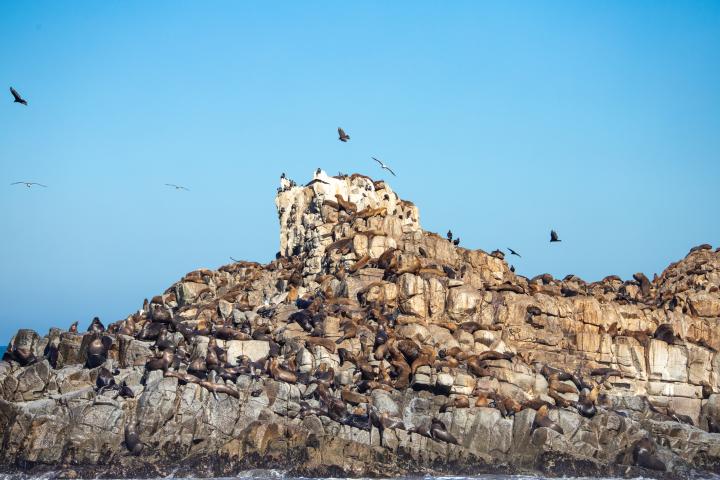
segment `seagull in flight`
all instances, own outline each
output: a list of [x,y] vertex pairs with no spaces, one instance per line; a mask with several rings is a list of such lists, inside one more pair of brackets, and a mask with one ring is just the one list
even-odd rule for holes
[[393,176],[397,176],[396,175],[392,169],[390,168],[380,160],[374,157],[370,157],[374,160],[380,165],[382,169],[388,170]]
[[21,97],[19,93],[12,87],[10,87],[10,91],[14,98],[14,102],[17,103],[27,106],[27,101]]
[[339,140],[343,142],[347,142],[350,138],[350,136],[346,134],[344,130],[340,127],[338,127],[338,130]]
[[515,255],[521,258],[522,258],[520,254],[519,254],[515,251],[512,249],[508,247],[508,249],[511,254],[511,255]]
[[24,185],[28,188],[30,188],[35,185],[42,187],[47,188],[47,185],[41,184],[34,182],[27,182],[22,181],[18,182],[14,182],[9,185]]
[[182,190],[189,191],[189,189],[183,186],[172,184],[166,184],[164,185],[169,186],[174,188],[177,190]]
[[550,242],[561,242],[561,241],[558,237],[557,231],[551,230],[550,235]]

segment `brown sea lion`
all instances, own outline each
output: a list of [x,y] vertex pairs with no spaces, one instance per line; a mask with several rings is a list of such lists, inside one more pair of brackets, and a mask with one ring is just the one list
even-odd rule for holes
[[346,201],[340,194],[336,194],[335,197],[337,202],[340,209],[345,211],[351,215],[357,213],[357,206],[354,202]]
[[632,446],[632,457],[635,464],[641,467],[658,471],[666,471],[666,465],[657,457],[655,444],[652,440],[646,437],[639,440]]
[[132,429],[130,425],[126,425],[124,432],[124,443],[127,449],[131,454],[136,456],[140,455],[143,449],[144,445],[140,439],[137,433]]
[[293,384],[297,382],[297,375],[293,372],[283,368],[279,365],[277,359],[273,358],[270,362],[269,368],[269,372],[272,377],[276,380],[285,382]]
[[107,354],[112,346],[113,341],[111,337],[107,336],[100,336],[96,333],[88,344],[87,350],[86,363],[86,368],[95,368],[103,364],[107,359]]
[[548,428],[557,432],[561,434],[565,434],[564,433],[563,429],[556,423],[551,420],[548,416],[548,408],[546,405],[542,405],[538,410],[535,416],[533,423],[533,430],[536,428]]
[[355,263],[351,266],[350,266],[348,270],[350,273],[354,273],[363,268],[370,262],[371,257],[367,254],[362,257]]
[[449,443],[458,445],[459,443],[457,439],[448,431],[446,426],[440,419],[433,418],[431,421],[430,432],[430,436],[434,439]]

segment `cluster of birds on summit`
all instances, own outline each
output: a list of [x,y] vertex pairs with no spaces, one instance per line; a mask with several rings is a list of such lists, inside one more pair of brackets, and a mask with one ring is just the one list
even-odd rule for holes
[[[18,103],[27,107],[28,103],[11,85],[10,90],[14,100],[14,103]],[[25,181],[16,181],[9,185],[23,185],[29,188],[36,186],[46,188],[48,186],[37,182]],[[346,144],[351,139],[350,135],[345,132],[343,128],[338,127],[338,140]],[[398,176],[391,168],[378,158],[371,156],[371,159],[378,163],[381,169],[386,170],[394,176]],[[179,191],[190,191],[190,189],[184,186],[171,183],[167,183],[164,185]],[[453,231],[447,231],[447,239],[457,247],[460,243],[460,238],[453,238]],[[557,232],[551,229],[550,236],[550,242],[560,242]],[[510,254],[522,258],[521,255],[511,248],[508,247]],[[294,182],[290,181],[291,186],[294,186]],[[284,172],[280,178],[285,178]],[[511,266],[511,270],[514,272],[514,266]]]

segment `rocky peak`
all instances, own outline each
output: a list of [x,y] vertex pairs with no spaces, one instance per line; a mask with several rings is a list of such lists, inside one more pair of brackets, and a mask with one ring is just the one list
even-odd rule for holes
[[613,275],[591,284],[571,274],[560,280],[546,273],[529,279],[510,272],[502,253],[466,249],[420,227],[418,208],[397,196],[387,183],[356,174],[332,177],[319,170],[304,188],[283,177],[276,200],[280,225],[280,256],[268,264],[240,261],[217,269],[192,271],[130,316],[105,328],[97,318],[86,333],[53,329],[45,336],[22,328],[11,341],[0,367],[0,472],[34,464],[37,473],[75,464],[85,476],[155,476],[176,473],[228,476],[248,467],[283,467],[306,476],[335,474],[372,475],[540,470],[555,474],[647,475],[651,470],[684,479],[694,470],[720,472],[720,252],[702,244],[651,281],[640,271],[627,281]]

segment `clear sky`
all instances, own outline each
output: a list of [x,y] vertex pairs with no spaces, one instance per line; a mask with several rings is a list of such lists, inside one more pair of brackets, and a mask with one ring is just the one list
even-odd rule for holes
[[[701,242],[720,245],[720,2],[371,2],[13,2],[3,3],[0,22],[0,162],[0,345],[20,326],[45,330],[98,315],[107,323],[121,319],[190,270],[200,267],[217,268],[232,257],[267,262],[278,249],[278,224],[273,202],[280,172],[307,183],[315,168],[383,176],[369,156],[380,157],[398,172],[392,188],[419,206],[423,228],[443,233],[450,227],[468,248],[515,248],[524,258],[513,260],[519,274],[577,274],[588,280],[643,271],[651,276]],[[29,107],[13,104],[7,87],[14,86],[29,102]],[[8,186],[19,179],[45,183],[48,189]],[[336,127],[343,126],[352,138],[348,144],[337,142]],[[558,230],[562,244],[548,244],[549,229]],[[186,184],[190,192],[171,190],[164,183]]]

